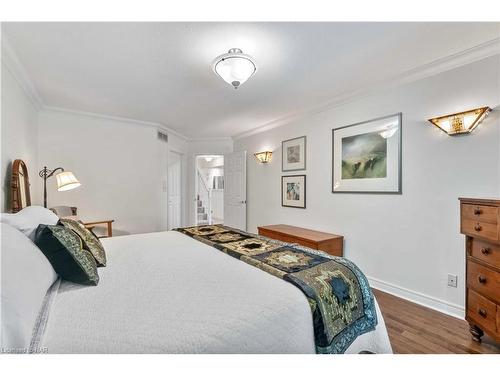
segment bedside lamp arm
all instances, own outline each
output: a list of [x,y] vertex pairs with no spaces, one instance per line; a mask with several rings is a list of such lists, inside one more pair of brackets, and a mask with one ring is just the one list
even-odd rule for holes
[[47,179],[54,175],[55,172],[59,171],[64,172],[64,168],[60,167],[57,168],[53,170],[49,170],[46,166],[41,170],[40,169],[39,176],[42,178]]
[[40,169],[39,175],[44,181],[44,207],[47,208],[47,194],[46,183],[47,179],[54,175],[55,172],[59,171],[63,172],[65,168],[59,167],[58,167],[53,170],[49,170],[45,165],[44,167],[41,171]]

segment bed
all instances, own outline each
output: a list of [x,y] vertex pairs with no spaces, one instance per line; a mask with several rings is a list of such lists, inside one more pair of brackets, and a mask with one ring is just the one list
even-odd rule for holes
[[[294,353],[314,354],[315,348],[311,309],[302,291],[291,284],[178,232],[163,232],[107,238],[102,240],[108,259],[108,267],[99,268],[100,281],[98,286],[83,286],[57,279],[47,291],[40,305],[30,340],[29,352],[42,353]],[[375,329],[356,338],[345,353],[358,353],[364,351],[376,353],[392,353],[383,318],[375,300],[378,324]]]

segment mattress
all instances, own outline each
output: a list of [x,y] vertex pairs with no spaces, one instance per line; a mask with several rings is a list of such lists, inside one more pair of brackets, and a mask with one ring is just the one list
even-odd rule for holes
[[[82,286],[63,281],[53,292],[41,317],[34,341],[38,350],[50,353],[296,353],[315,353],[312,315],[307,300],[301,291],[291,284],[225,254],[209,246],[177,232],[170,231],[108,238],[102,240],[107,253],[107,267],[99,268],[100,282],[98,286]],[[348,349],[346,353],[356,353],[366,350],[377,353],[392,353],[382,314],[377,304],[378,325],[375,330],[359,336]]]

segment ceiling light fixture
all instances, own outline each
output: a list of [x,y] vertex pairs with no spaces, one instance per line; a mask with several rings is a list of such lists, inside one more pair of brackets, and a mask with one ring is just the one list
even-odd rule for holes
[[488,106],[484,107],[478,108],[470,110],[430,119],[428,121],[449,135],[467,134],[472,132],[481,122],[491,110]]
[[214,61],[212,65],[213,71],[225,81],[236,89],[249,79],[256,72],[257,68],[256,64],[252,57],[243,53],[241,49],[237,48],[232,48],[225,54],[218,56]]

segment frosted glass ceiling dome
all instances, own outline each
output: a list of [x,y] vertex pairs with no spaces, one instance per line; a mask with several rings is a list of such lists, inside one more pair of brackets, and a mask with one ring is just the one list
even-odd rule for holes
[[225,81],[236,89],[250,78],[256,72],[257,68],[256,64],[252,57],[243,53],[241,49],[236,48],[232,48],[225,54],[218,56],[214,61],[212,65],[214,72],[220,76]]

